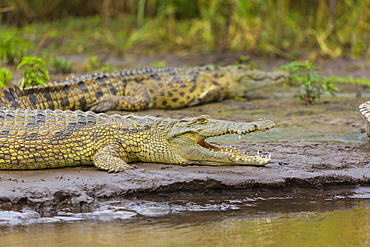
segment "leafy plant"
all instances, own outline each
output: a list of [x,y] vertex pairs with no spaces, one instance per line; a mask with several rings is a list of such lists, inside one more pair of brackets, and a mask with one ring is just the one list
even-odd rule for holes
[[26,42],[8,32],[6,32],[0,35],[0,59],[5,60],[9,64],[14,64],[15,60],[20,60],[25,53],[27,52],[28,48],[33,48],[33,44],[29,42]]
[[300,73],[302,69],[301,66],[302,63],[301,63],[297,61],[294,61],[283,65],[279,67],[279,70],[284,70],[289,72],[290,73],[289,80],[289,84],[292,85],[299,85],[301,80],[302,80],[302,74]]
[[65,74],[71,73],[73,68],[73,66],[71,62],[62,58],[58,57],[53,57],[50,64],[51,64],[52,67],[56,69],[58,73]]
[[49,72],[46,68],[46,64],[44,60],[40,58],[30,57],[23,57],[22,60],[17,67],[17,71],[18,70],[23,67],[27,67],[22,71],[23,80],[20,83],[20,88],[30,87],[32,86],[43,85],[48,84],[47,80],[49,80]]
[[338,89],[334,84],[320,76],[314,75],[314,72],[321,69],[316,67],[320,66],[310,61],[306,61],[302,63],[296,61],[287,64],[280,67],[280,69],[290,71],[290,80],[298,82],[300,86],[298,95],[297,95],[300,100],[306,105],[315,103],[316,101],[320,100],[322,94],[327,93],[333,96],[335,96],[334,92],[338,90]]
[[0,71],[0,87],[5,88],[6,86],[6,84],[10,83],[12,78],[13,78],[13,74],[7,69],[5,68],[1,68]]

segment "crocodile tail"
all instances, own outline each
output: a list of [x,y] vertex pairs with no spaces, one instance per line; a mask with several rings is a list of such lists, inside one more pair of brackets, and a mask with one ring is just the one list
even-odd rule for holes
[[22,90],[17,86],[14,86],[3,90],[0,95],[0,108],[5,109],[5,108],[10,109],[16,109],[21,108],[23,99],[23,97],[22,99],[23,94]]
[[91,75],[73,78],[58,82],[53,82],[49,85],[43,86],[37,86],[21,89],[16,86],[6,89],[0,94],[0,108],[17,109],[44,109],[79,110],[87,110],[89,105],[104,94],[104,91],[108,91],[112,94],[118,94],[124,91],[125,85],[116,74],[104,74],[99,73]]
[[76,87],[78,83],[69,83],[67,84],[56,84],[45,86],[39,86],[22,89],[21,90],[18,86],[14,86],[4,90],[0,94],[0,108],[3,109],[69,109],[73,109],[74,106],[75,105],[68,100],[69,96],[67,92],[67,94],[60,93],[62,92],[66,92],[72,91],[69,89]]

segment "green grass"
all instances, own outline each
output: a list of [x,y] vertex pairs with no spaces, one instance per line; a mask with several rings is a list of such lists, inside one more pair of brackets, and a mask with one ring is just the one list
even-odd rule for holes
[[361,78],[345,77],[329,76],[327,77],[322,77],[323,82],[338,83],[342,84],[346,84],[361,85],[370,86],[370,78]]
[[[229,51],[247,52],[272,57],[282,57],[292,60],[307,54],[309,59],[346,56],[370,58],[370,11],[370,4],[369,0],[345,1],[303,1],[287,0],[275,1],[253,0],[249,1],[235,0],[220,1],[216,0],[197,0],[187,1],[183,0],[163,1],[154,0],[126,1],[111,1],[111,7],[103,8],[100,1],[86,3],[80,0],[68,1],[64,7],[60,0],[44,5],[42,0],[29,0],[27,6],[13,10],[14,19],[24,26],[20,29],[6,25],[6,15],[0,16],[0,33],[11,30],[19,37],[36,45],[35,54],[47,52],[58,55],[80,54],[89,55],[103,54],[121,56],[128,53],[143,55],[166,52],[209,53]],[[16,0],[6,0],[9,6],[18,6]],[[45,21],[40,24],[34,20]],[[77,13],[84,17],[75,17]],[[30,25],[24,24],[33,21]]]

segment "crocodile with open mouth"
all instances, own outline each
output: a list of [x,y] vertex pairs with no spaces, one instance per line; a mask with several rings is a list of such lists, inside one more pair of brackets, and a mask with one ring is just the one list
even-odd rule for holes
[[94,164],[98,169],[105,170],[109,172],[117,172],[132,168],[128,163],[141,162],[165,163],[183,165],[197,164],[202,165],[248,165],[263,166],[270,162],[271,156],[251,155],[245,155],[231,148],[221,147],[207,142],[206,138],[228,134],[235,134],[242,135],[256,131],[265,131],[275,126],[273,121],[262,119],[249,123],[239,123],[213,119],[205,115],[193,118],[186,117],[181,119],[159,118],[151,116],[142,117],[132,114],[124,116],[99,113],[78,111],[46,110],[15,110],[0,110],[0,169],[7,170],[35,169],[54,168],[70,166],[90,165]]

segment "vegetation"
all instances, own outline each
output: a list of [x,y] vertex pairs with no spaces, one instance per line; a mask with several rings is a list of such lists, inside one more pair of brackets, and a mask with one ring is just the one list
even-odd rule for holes
[[321,77],[322,81],[325,82],[334,83],[351,84],[362,85],[366,86],[370,86],[370,78],[362,78],[344,77],[332,76],[328,76],[326,77]]
[[[253,53],[268,56],[278,56],[293,60],[302,55],[308,55],[309,61],[321,57],[334,57],[347,55],[370,58],[370,24],[369,0],[340,1],[336,0],[324,1],[305,1],[285,0],[277,1],[255,0],[246,1],[238,0],[173,0],[169,1],[149,0],[134,1],[130,0],[116,1],[107,0],[86,2],[81,0],[68,1],[56,0],[51,2],[46,0],[33,0],[23,1],[20,5],[18,0],[4,0],[0,7],[10,9],[0,14],[0,34],[11,29],[18,33],[20,38],[36,44],[36,53],[42,48],[65,55],[70,54],[114,54],[119,56],[126,53],[145,54],[153,52],[195,52],[220,54],[226,50]],[[13,25],[12,29],[3,24]]]
[[46,64],[44,60],[40,58],[30,57],[23,57],[22,60],[17,67],[17,70],[24,67],[26,68],[22,71],[23,78],[22,82],[20,84],[20,88],[30,87],[32,86],[49,84],[46,80],[49,80],[49,72],[46,68]]
[[85,69],[87,73],[101,72],[105,72],[117,70],[117,68],[107,63],[101,61],[99,57],[94,55],[90,56],[86,59],[85,64],[86,64]]
[[25,53],[26,53],[28,49],[33,47],[33,44],[29,42],[26,42],[21,39],[13,34],[9,32],[6,32],[0,35],[0,58],[1,60],[5,60],[9,65],[13,65],[14,64],[16,60],[20,60]]
[[302,63],[295,61],[282,66],[279,68],[291,72],[290,79],[292,81],[297,81],[300,85],[299,90],[298,97],[305,105],[312,104],[320,100],[322,94],[327,93],[333,96],[336,95],[333,93],[339,89],[336,86],[328,80],[324,80],[321,76],[314,75],[314,72],[320,70],[318,67],[320,65],[309,61],[306,61]]
[[12,78],[13,78],[13,74],[7,69],[5,68],[1,68],[0,71],[0,87],[5,88],[7,84],[9,84],[10,83]]
[[[21,72],[24,76],[21,87],[45,83],[49,76],[45,61],[60,74],[72,73],[73,63],[57,56],[73,55],[77,54],[87,56],[83,67],[87,73],[116,70],[117,68],[101,60],[100,57],[112,56],[157,54],[163,52],[170,52],[182,56],[192,53],[211,53],[219,55],[226,51],[236,51],[242,54],[255,54],[271,57],[282,57],[293,61],[302,56],[312,61],[324,58],[343,56],[370,58],[370,11],[370,0],[340,1],[335,0],[325,1],[305,1],[285,0],[277,1],[255,0],[246,1],[238,0],[172,0],[168,1],[150,0],[134,1],[130,0],[116,1],[107,0],[86,2],[81,0],[66,1],[28,0],[19,5],[19,0],[4,0],[0,5],[0,59],[9,64],[16,64],[24,56],[36,56],[41,58],[25,57],[17,68],[27,68]],[[370,85],[370,79],[359,78],[318,77],[315,73],[318,64],[292,62],[283,68],[292,72],[292,79],[298,82],[300,88],[299,97],[306,105],[317,101],[323,93],[334,94],[336,88],[333,83],[353,83]],[[12,74],[7,70],[0,70],[0,86],[8,82]],[[257,67],[247,56],[241,55],[237,64],[248,64]],[[152,66],[167,66],[165,61],[153,62]]]
[[73,66],[71,62],[59,57],[53,57],[50,63],[53,68],[55,68],[58,73],[64,74],[68,74],[72,72]]

